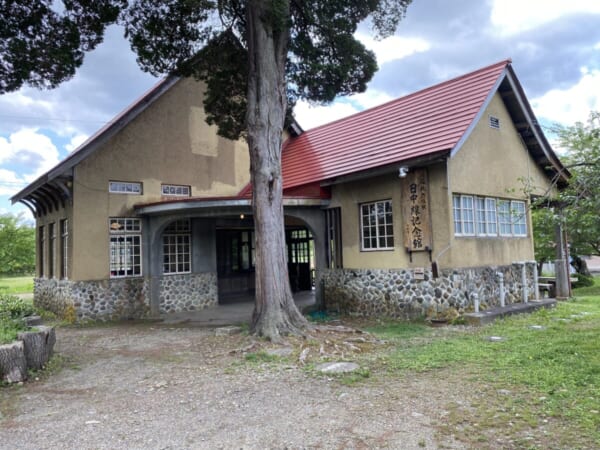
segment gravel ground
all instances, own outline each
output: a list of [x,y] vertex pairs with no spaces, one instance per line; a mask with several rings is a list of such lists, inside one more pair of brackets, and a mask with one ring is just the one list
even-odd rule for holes
[[[435,432],[443,422],[447,404],[462,395],[459,384],[443,379],[430,379],[426,374],[417,379],[372,377],[366,382],[345,386],[338,378],[316,375],[297,361],[301,343],[297,344],[290,359],[273,362],[248,362],[240,350],[253,345],[252,338],[244,335],[216,336],[211,328],[169,327],[147,324],[122,324],[95,327],[58,329],[56,351],[61,368],[48,376],[17,386],[0,388],[0,447],[4,449],[238,449],[353,449],[376,448],[406,449],[461,448],[464,444]],[[258,343],[259,348],[270,344]]]

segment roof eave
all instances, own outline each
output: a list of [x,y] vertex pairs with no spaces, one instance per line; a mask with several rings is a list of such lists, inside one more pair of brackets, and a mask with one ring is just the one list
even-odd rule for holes
[[23,189],[10,198],[13,204],[20,201],[39,188],[48,182],[58,177],[69,173],[74,167],[104,144],[127,125],[137,117],[174,85],[181,77],[170,75],[162,80],[121,113],[111,122],[102,128],[93,135],[71,154],[57,165],[42,175]]
[[447,149],[430,154],[425,156],[400,160],[378,167],[364,170],[324,180],[321,182],[321,186],[329,186],[344,183],[358,181],[378,176],[385,175],[396,172],[399,172],[400,167],[405,167],[409,170],[415,167],[419,167],[434,164],[434,163],[444,161],[450,153],[450,149]]
[[525,95],[524,91],[511,66],[509,68],[507,79],[524,114],[528,124],[545,156],[552,166],[558,176],[560,181],[566,183],[571,176],[567,168],[563,165],[547,140],[539,124],[531,106]]

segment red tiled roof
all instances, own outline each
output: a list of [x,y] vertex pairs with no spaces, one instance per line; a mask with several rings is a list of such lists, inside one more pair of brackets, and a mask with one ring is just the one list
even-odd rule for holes
[[392,101],[379,106],[316,128],[306,131],[298,137],[289,138],[283,146],[282,161],[284,189],[324,180],[437,153],[451,151],[467,131],[511,60],[505,60],[495,64]]

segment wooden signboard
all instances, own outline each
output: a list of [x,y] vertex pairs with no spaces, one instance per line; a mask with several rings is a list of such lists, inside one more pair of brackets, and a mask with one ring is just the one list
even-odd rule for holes
[[404,224],[404,242],[408,252],[429,251],[432,245],[431,240],[431,226],[429,200],[428,180],[426,169],[411,169],[402,181],[402,209]]

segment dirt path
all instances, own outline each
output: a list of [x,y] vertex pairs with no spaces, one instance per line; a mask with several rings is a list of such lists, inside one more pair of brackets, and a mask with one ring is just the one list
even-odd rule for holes
[[450,438],[441,439],[435,430],[443,421],[447,403],[460,394],[460,388],[445,380],[372,377],[368,382],[345,386],[339,380],[316,375],[302,367],[296,357],[274,363],[248,362],[240,352],[230,352],[252,344],[251,338],[243,335],[217,337],[212,329],[187,327],[175,328],[146,324],[142,325],[115,325],[92,328],[57,330],[57,353],[62,362],[63,369],[44,379],[0,390],[0,447],[7,449],[50,449],[59,448],[88,449],[214,449],[315,448],[319,449],[374,448],[406,449],[461,448],[463,444]]

